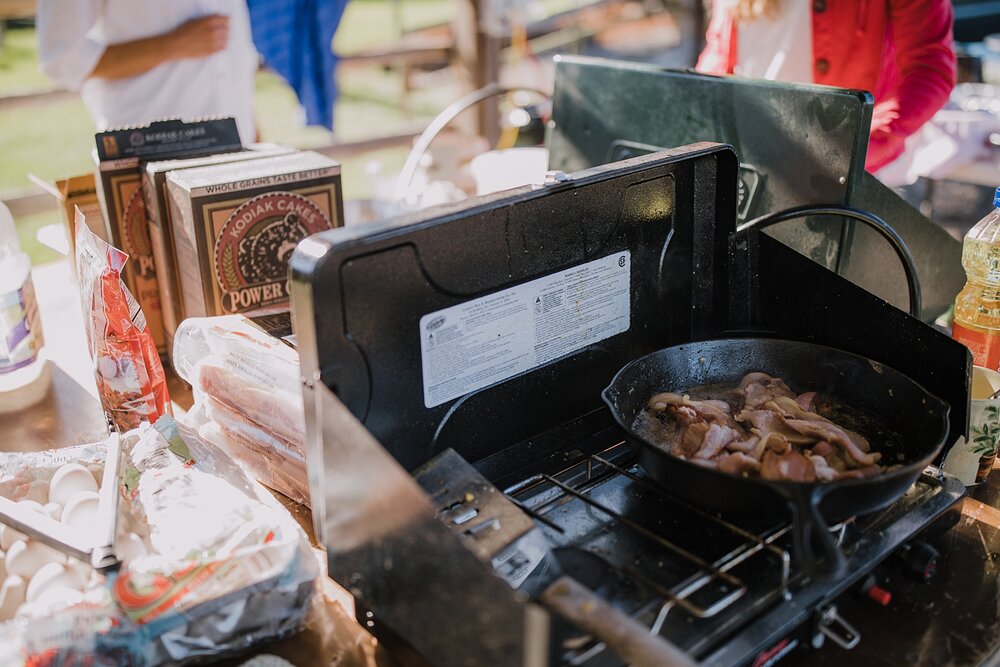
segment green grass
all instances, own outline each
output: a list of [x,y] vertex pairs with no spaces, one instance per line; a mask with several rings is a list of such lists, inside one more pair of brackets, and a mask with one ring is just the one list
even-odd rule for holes
[[33,265],[41,264],[57,260],[62,256],[47,246],[39,242],[36,235],[42,227],[53,224],[63,225],[58,209],[50,210],[26,216],[19,216],[16,223],[21,249],[28,254]]
[[0,50],[0,94],[8,94],[35,89],[53,88],[54,84],[39,70],[34,30],[12,29],[5,32]]
[[340,54],[348,54],[378,45],[390,44],[396,39],[398,30],[405,32],[449,21],[453,18],[455,11],[455,0],[397,0],[398,4],[381,0],[352,0],[346,7],[345,13],[334,39],[334,50]]
[[94,126],[82,103],[77,99],[66,101],[0,112],[0,174],[0,192],[25,189],[31,186],[26,174],[32,173],[50,180],[85,172],[93,169],[92,157]]

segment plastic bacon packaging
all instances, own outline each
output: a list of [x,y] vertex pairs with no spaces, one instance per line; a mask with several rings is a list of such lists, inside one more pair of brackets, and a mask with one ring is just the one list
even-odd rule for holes
[[121,271],[129,256],[107,243],[90,231],[82,212],[76,209],[76,264],[89,350],[93,363],[102,406],[120,432],[130,430],[145,422],[153,423],[162,415],[172,413],[164,371],[141,309],[121,279]]

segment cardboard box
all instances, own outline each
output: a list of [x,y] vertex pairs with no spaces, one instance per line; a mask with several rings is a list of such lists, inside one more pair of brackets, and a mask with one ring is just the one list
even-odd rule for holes
[[86,215],[87,224],[102,240],[108,241],[106,224],[101,213],[94,174],[90,173],[49,182],[29,173],[29,179],[56,199],[59,207],[61,216],[67,232],[70,262],[75,264],[75,208],[79,207]]
[[142,173],[142,187],[149,229],[149,236],[154,262],[168,356],[172,351],[174,331],[185,316],[181,299],[177,265],[174,250],[166,182],[167,172],[200,167],[216,164],[236,162],[297,152],[291,147],[261,143],[248,146],[246,151],[183,159],[151,161],[144,163]]
[[340,164],[313,151],[172,172],[166,175],[184,315],[190,317],[249,312],[286,305],[288,301],[288,263],[293,249],[300,240],[314,233],[344,224]]
[[159,293],[142,188],[141,161],[202,156],[213,153],[239,151],[241,147],[234,118],[187,122],[177,120],[159,121],[144,127],[117,129],[99,133],[94,137],[98,147],[95,152],[99,183],[98,195],[107,225],[106,235],[110,243],[127,253],[130,257],[121,277],[142,308],[151,334],[161,355],[167,351]]

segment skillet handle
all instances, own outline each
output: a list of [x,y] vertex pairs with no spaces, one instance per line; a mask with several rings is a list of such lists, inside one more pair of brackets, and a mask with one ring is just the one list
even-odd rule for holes
[[792,484],[785,488],[785,493],[793,519],[793,539],[795,554],[800,560],[805,573],[812,579],[829,581],[841,578],[847,573],[847,559],[830,532],[829,527],[819,510],[819,505],[825,493],[824,487]]
[[603,599],[569,576],[561,576],[540,593],[539,598],[555,611],[604,643],[632,667],[697,667],[697,663],[690,657],[660,635],[651,634],[650,630]]

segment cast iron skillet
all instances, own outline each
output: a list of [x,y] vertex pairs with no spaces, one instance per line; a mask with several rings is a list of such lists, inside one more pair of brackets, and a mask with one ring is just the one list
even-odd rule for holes
[[[807,576],[832,580],[846,574],[846,558],[828,530],[828,524],[882,509],[903,494],[938,455],[948,434],[948,405],[899,372],[874,361],[837,349],[804,342],[756,338],[732,338],[685,344],[656,351],[624,366],[601,395],[619,424],[628,434],[631,445],[648,476],[679,498],[717,511],[754,514],[792,512],[795,551]],[[898,468],[874,477],[823,483],[800,483],[739,477],[703,467],[675,457],[632,430],[633,421],[654,394],[665,391],[682,392],[695,386],[720,383],[736,386],[745,373],[759,370],[784,380],[796,392],[816,390],[825,398],[875,417],[865,426],[847,425],[871,440],[873,451],[882,451],[882,464],[903,464]],[[878,437],[879,429],[896,434],[897,445],[888,450]]]

